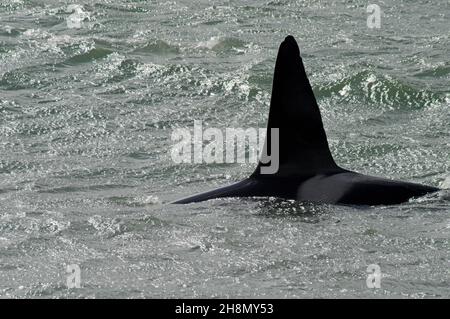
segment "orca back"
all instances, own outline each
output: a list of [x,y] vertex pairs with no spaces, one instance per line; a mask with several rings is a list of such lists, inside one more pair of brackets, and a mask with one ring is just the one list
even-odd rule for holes
[[[292,36],[287,36],[280,46],[276,62],[265,145],[269,158],[274,161],[274,156],[278,156],[278,170],[270,174],[260,171],[266,166],[272,166],[273,162],[265,164],[260,161],[254,173],[248,178],[235,184],[179,200],[175,203],[189,203],[223,197],[273,196],[283,198],[325,203],[359,205],[385,205],[402,203],[413,197],[423,196],[428,193],[438,191],[438,188],[368,176],[342,169],[335,162],[330,151],[319,108],[305,70],[298,45]],[[278,138],[273,141],[276,145],[271,145],[272,141],[272,129],[278,129]]]

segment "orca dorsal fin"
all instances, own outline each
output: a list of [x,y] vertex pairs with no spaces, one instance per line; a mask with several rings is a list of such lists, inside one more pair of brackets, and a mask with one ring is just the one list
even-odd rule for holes
[[[293,36],[287,36],[280,46],[277,57],[273,81],[272,93],[266,138],[267,151],[269,156],[274,156],[271,152],[272,148],[270,144],[271,128],[279,128],[279,169],[274,175],[280,177],[304,176],[325,172],[340,170],[333,159],[330,151],[319,108],[304,68],[298,45]],[[260,167],[265,165],[260,162],[252,177],[261,176]]]

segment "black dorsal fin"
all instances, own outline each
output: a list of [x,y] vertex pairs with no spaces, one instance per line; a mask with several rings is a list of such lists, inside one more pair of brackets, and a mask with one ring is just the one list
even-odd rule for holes
[[[287,36],[280,46],[275,67],[266,139],[266,143],[269,156],[272,148],[270,144],[271,128],[279,128],[279,170],[273,175],[289,177],[301,175],[307,175],[339,170],[331,154],[322,121],[320,111],[304,68],[299,48],[293,36]],[[261,166],[268,166],[260,162],[252,176],[263,176],[260,170]]]

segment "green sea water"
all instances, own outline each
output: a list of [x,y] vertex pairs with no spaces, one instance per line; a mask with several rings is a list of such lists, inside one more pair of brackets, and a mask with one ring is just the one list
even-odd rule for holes
[[[289,34],[295,35],[322,114],[332,152],[339,165],[362,173],[450,188],[450,45],[449,2],[445,0],[373,1],[381,7],[380,28],[367,28],[367,1],[205,1],[161,1],[129,0],[109,1],[1,0],[0,5],[0,297],[89,298],[243,297],[406,298],[450,297],[450,195],[448,190],[401,205],[364,208],[304,203],[274,199],[223,199],[188,205],[168,205],[171,200],[241,180],[254,170],[254,164],[176,164],[170,158],[171,134],[175,128],[192,128],[194,120],[202,120],[205,127],[262,127],[266,126],[274,64],[279,43]],[[382,286],[376,290],[366,287],[368,265],[380,265]],[[76,264],[80,268],[80,288],[68,289],[66,266]]]

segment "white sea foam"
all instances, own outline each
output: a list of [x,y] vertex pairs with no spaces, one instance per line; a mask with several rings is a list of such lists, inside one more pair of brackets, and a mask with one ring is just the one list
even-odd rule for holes
[[439,187],[445,189],[450,189],[450,175],[448,176],[440,183]]
[[157,195],[149,195],[148,196],[144,196],[137,198],[138,201],[144,204],[160,204],[161,202]]
[[219,44],[221,39],[220,38],[219,36],[214,36],[209,39],[210,40],[205,41],[201,41],[195,46],[198,48],[206,48],[211,50],[212,49],[218,44]]
[[66,8],[66,12],[72,13],[66,18],[67,27],[71,29],[74,28],[78,29],[82,27],[83,27],[83,22],[86,20],[90,21],[90,13],[85,11],[84,12],[83,6],[82,6],[78,4],[71,4]]

